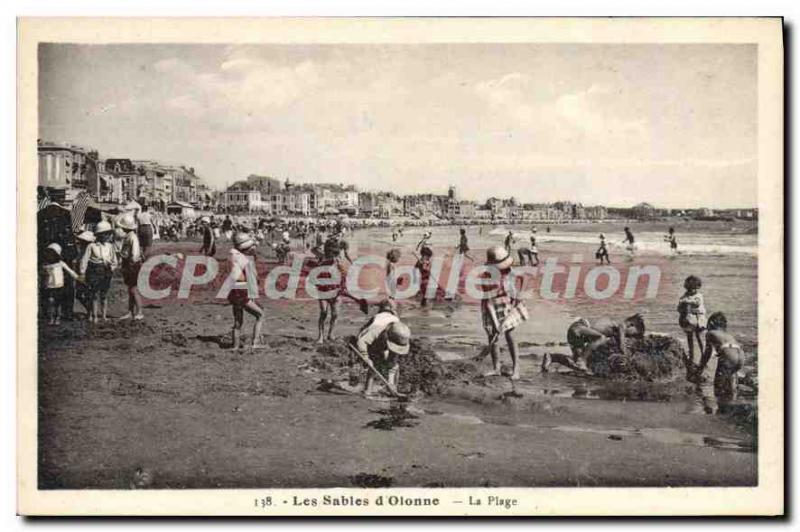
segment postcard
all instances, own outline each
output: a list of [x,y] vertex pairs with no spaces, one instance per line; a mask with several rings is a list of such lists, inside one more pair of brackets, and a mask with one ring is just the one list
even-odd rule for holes
[[783,27],[781,18],[336,18],[203,19],[20,18],[18,67],[18,512],[23,515],[388,516],[781,515],[784,511]]

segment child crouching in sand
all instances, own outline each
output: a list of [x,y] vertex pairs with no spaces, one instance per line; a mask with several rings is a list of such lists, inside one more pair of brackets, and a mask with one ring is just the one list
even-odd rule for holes
[[628,355],[625,338],[644,338],[646,326],[643,318],[639,313],[620,321],[606,317],[602,317],[590,323],[586,318],[579,318],[571,324],[567,331],[567,341],[572,352],[571,358],[566,355],[557,353],[548,353],[544,355],[541,368],[543,373],[548,371],[552,363],[563,365],[575,371],[586,373],[591,373],[587,364],[595,350],[608,344],[612,349]]
[[481,310],[483,325],[488,338],[493,368],[486,376],[499,376],[501,372],[497,342],[501,333],[505,335],[512,363],[512,370],[511,379],[516,380],[520,379],[516,344],[512,331],[528,317],[527,310],[521,302],[511,297],[506,289],[506,285],[513,261],[510,251],[505,246],[497,245],[487,250],[487,265],[497,268],[500,273],[500,279],[499,286],[483,287],[496,290],[495,295],[481,300]]
[[[738,377],[738,372],[742,369],[744,361],[744,354],[743,350],[734,337],[727,332],[727,318],[723,312],[715,312],[708,319],[708,331],[706,335],[706,347],[699,364],[689,375],[689,380],[695,383],[703,399],[706,413],[713,413],[717,410],[715,402],[724,407],[737,399]],[[711,384],[712,380],[709,365],[715,352],[716,356],[716,366],[713,379],[713,391]]]
[[267,347],[260,343],[260,339],[264,316],[264,311],[249,295],[246,273],[250,261],[249,257],[255,254],[255,240],[246,232],[237,232],[233,237],[233,246],[230,251],[229,260],[232,274],[235,280],[227,299],[231,303],[234,321],[232,332],[232,346],[234,350],[241,348],[241,332],[245,311],[256,318],[253,330],[252,348]]

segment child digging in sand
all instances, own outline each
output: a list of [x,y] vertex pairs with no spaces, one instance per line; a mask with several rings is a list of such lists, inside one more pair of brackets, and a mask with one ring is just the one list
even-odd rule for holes
[[701,278],[691,275],[685,279],[684,286],[686,291],[679,300],[677,310],[679,314],[679,324],[681,328],[685,333],[687,338],[689,356],[692,361],[695,361],[694,352],[694,341],[696,338],[699,349],[699,353],[702,354],[704,350],[703,342],[706,326],[706,312],[703,295],[699,291],[702,285]]
[[[733,336],[727,332],[727,318],[723,312],[715,312],[707,320],[708,331],[706,335],[706,347],[699,364],[689,376],[690,381],[695,382],[703,399],[706,413],[714,413],[716,409],[715,398],[719,406],[723,408],[737,399],[738,377],[738,372],[742,369],[744,361],[744,353],[741,347]],[[713,378],[713,391],[711,385],[712,380],[709,363],[716,352],[716,365]]]
[[481,300],[481,310],[483,325],[488,338],[493,368],[486,376],[493,376],[500,375],[501,370],[497,342],[501,333],[505,335],[512,363],[512,370],[511,379],[516,380],[520,379],[516,344],[512,331],[527,318],[527,311],[521,301],[516,300],[509,295],[506,286],[513,261],[510,251],[501,245],[491,247],[487,251],[487,265],[498,269],[500,273],[499,286],[483,286],[492,290],[496,290],[495,294]]
[[[379,310],[361,329],[356,338],[355,346],[362,355],[370,358],[374,366],[396,390],[399,383],[399,357],[408,354],[410,349],[410,329],[398,318],[396,304],[390,300],[385,300],[379,305]],[[363,390],[365,396],[376,396],[374,377],[371,372],[367,372]]]
[[567,340],[572,352],[572,357],[557,353],[548,353],[544,355],[541,368],[543,372],[548,372],[552,363],[556,363],[567,367],[575,371],[590,373],[587,363],[594,351],[599,348],[610,344],[621,353],[627,355],[627,348],[625,342],[626,337],[642,338],[645,333],[645,321],[639,313],[620,321],[605,317],[599,318],[592,323],[581,317],[571,324],[567,331]]
[[243,324],[245,311],[256,319],[253,329],[252,348],[267,347],[260,343],[260,339],[264,316],[264,311],[254,300],[250,298],[246,274],[250,258],[254,254],[256,248],[254,239],[246,232],[237,232],[233,237],[233,248],[231,248],[229,260],[232,274],[235,280],[227,299],[231,303],[234,321],[232,332],[232,346],[234,350],[241,348],[241,331]]
[[44,291],[44,296],[46,300],[46,308],[49,325],[56,325],[60,324],[61,304],[65,285],[64,272],[77,281],[78,276],[66,263],[62,261],[61,252],[61,246],[56,243],[52,243],[47,246],[44,255],[44,263],[42,267],[42,271]]

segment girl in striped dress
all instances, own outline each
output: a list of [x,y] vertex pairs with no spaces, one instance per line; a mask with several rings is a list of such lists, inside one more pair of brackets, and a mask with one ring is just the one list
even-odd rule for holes
[[500,375],[500,368],[498,348],[497,344],[500,334],[504,334],[507,343],[512,364],[511,380],[516,380],[520,379],[516,343],[512,333],[515,328],[528,318],[528,313],[522,302],[514,299],[508,292],[506,288],[507,280],[513,261],[510,251],[503,246],[498,245],[487,250],[487,265],[498,268],[500,275],[500,281],[499,286],[483,286],[496,291],[492,296],[482,299],[481,308],[483,327],[487,334],[492,361],[493,369],[484,375],[489,376],[495,376]]

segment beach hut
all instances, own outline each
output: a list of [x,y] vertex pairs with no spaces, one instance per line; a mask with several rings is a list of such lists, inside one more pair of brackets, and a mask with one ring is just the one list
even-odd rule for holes
[[195,217],[195,208],[191,204],[180,201],[175,201],[167,205],[167,214],[174,214],[179,215],[183,217]]

